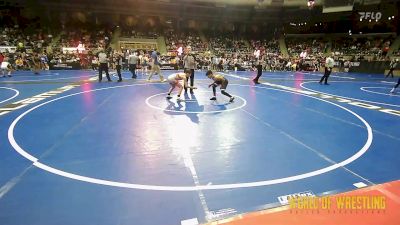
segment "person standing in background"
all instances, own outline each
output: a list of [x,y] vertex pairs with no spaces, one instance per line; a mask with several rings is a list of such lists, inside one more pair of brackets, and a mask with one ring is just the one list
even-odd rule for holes
[[121,82],[122,81],[121,68],[122,70],[123,60],[123,55],[120,53],[116,53],[115,61],[116,69],[118,77],[119,77],[118,82]]
[[38,53],[34,53],[32,57],[33,66],[33,70],[34,74],[38,75],[41,68],[40,64],[41,66],[41,63],[40,58]]
[[139,59],[137,55],[137,52],[133,51],[130,52],[133,52],[129,55],[128,59],[129,69],[132,74],[132,78],[135,79],[137,78],[136,71],[136,69]]
[[4,57],[3,53],[0,53],[0,65],[3,61],[5,56]]
[[148,81],[150,81],[153,75],[156,73],[159,75],[161,83],[162,82],[166,81],[165,80],[162,74],[161,75],[161,71],[160,67],[161,65],[159,61],[159,57],[160,53],[158,53],[154,48],[154,50],[151,54],[152,64],[151,71],[149,76]]
[[142,75],[147,75],[147,71],[148,63],[149,60],[147,56],[147,53],[144,53],[142,59],[140,60],[141,66]]
[[15,62],[16,68],[18,70],[23,70],[24,68],[24,63],[22,58],[20,57],[18,57]]
[[1,63],[0,62],[1,66],[0,69],[2,73],[3,76],[1,77],[6,77],[6,72],[8,77],[11,77],[12,67],[10,63],[9,62],[9,58],[6,56],[4,56]]
[[259,57],[257,58],[256,59],[255,65],[257,70],[257,74],[256,78],[253,79],[253,82],[256,84],[260,84],[259,81],[260,76],[261,78],[263,66],[262,63],[262,59],[259,58]]
[[212,56],[214,57],[211,57],[211,70],[216,70],[217,68],[217,63],[218,65],[217,61],[217,57],[216,56]]
[[398,63],[398,59],[394,60],[394,59],[390,62],[390,66],[388,74],[384,77],[386,78],[389,77],[390,74],[392,78],[394,77],[393,72],[396,68]]
[[125,49],[127,50],[124,50],[123,59],[124,63],[123,64],[123,70],[128,70],[129,64],[128,66],[128,61],[129,55],[129,53],[130,55],[129,50]]
[[334,60],[332,57],[328,56],[326,59],[325,64],[325,72],[323,76],[321,78],[319,82],[321,85],[324,80],[325,80],[324,84],[327,85],[328,85],[327,81],[331,73],[334,66],[335,61]]
[[99,63],[99,74],[98,81],[101,82],[102,80],[102,72],[105,71],[106,75],[107,78],[110,83],[112,81],[109,75],[108,66],[108,61],[109,61],[107,56],[103,49],[98,55]]
[[[183,60],[184,64],[184,68],[185,70],[189,70],[191,72],[190,77],[190,86],[194,86],[194,74],[196,66],[195,58],[191,52],[191,48],[189,45],[187,48],[187,53],[184,57]],[[190,93],[193,94],[193,89],[190,89]],[[187,88],[185,88],[185,93],[187,93]],[[189,77],[188,80],[186,81],[189,81]]]

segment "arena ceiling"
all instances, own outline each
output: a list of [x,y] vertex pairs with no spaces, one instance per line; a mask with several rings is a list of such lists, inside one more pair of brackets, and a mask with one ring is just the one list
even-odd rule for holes
[[[220,6],[224,6],[224,5],[228,6],[230,5],[241,6],[245,5],[246,6],[255,6],[259,5],[266,6],[298,6],[303,7],[307,5],[307,0],[184,0],[182,1],[189,2],[212,3]],[[318,4],[322,3],[323,0],[316,0],[317,5]],[[169,2],[173,0],[171,0],[159,0],[165,2]]]
[[[235,22],[248,22],[281,21],[283,14],[289,16],[298,16],[301,14],[298,10],[308,12],[307,0],[94,0],[31,0],[6,0],[17,4],[22,7],[34,10],[34,8],[40,9],[40,15],[44,12],[77,13],[75,12],[87,13],[106,14],[126,16],[141,16],[139,15],[164,17],[168,18],[204,20]],[[316,0],[317,3],[323,0]]]
[[[95,14],[105,14],[125,16],[153,16],[183,20],[192,19],[200,21],[214,21],[256,23],[281,22],[303,21],[314,18],[321,21],[323,16],[325,18],[330,17],[322,14],[322,8],[331,4],[337,5],[348,4],[374,4],[388,2],[397,2],[397,0],[315,0],[316,4],[314,10],[310,10],[307,6],[307,0],[4,0],[2,1],[12,2],[26,8],[35,8],[43,15],[49,12]],[[336,15],[329,15],[334,20],[341,19]],[[348,18],[350,13],[346,13]]]

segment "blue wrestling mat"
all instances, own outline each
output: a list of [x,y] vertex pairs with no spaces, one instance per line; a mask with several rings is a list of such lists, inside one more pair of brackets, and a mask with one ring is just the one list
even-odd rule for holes
[[[388,94],[397,79],[384,79],[384,75],[343,73],[333,73],[329,79],[330,85],[319,85],[320,73],[280,72],[264,72],[259,85],[254,85],[251,80],[255,72],[231,72],[221,73],[230,81],[226,91],[236,97],[234,103],[217,91],[217,101],[209,101],[213,91],[207,86],[213,82],[205,77],[205,71],[195,71],[195,85],[199,88],[192,94],[185,94],[183,103],[176,101],[176,90],[171,100],[164,99],[170,84],[157,82],[158,76],[151,82],[146,82],[147,76],[140,73],[137,80],[132,80],[128,72],[123,73],[124,82],[97,82],[97,74],[93,71],[46,71],[38,75],[27,72],[15,72],[11,78],[0,78],[0,224],[9,225],[80,225],[85,224],[108,225],[178,225],[188,220],[204,223],[238,214],[283,205],[290,195],[305,193],[319,196],[353,190],[362,187],[400,179],[400,131],[400,94]],[[163,71],[165,77],[178,71]]]

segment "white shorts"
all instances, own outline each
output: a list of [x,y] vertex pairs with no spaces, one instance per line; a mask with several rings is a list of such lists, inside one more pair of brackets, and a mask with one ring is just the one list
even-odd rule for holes
[[2,62],[1,65],[1,69],[3,70],[10,69],[8,68],[10,64],[8,63],[10,62]]
[[175,76],[177,75],[173,74],[171,75],[169,75],[167,79],[170,84],[173,85],[177,85],[179,81],[175,79],[176,77]]

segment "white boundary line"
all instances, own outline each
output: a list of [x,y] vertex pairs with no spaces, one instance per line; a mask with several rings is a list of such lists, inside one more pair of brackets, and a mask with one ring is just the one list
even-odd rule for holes
[[[345,160],[327,167],[317,170],[298,175],[282,178],[270,180],[242,183],[236,183],[213,185],[180,186],[172,186],[150,185],[139,184],[119,182],[112,181],[83,176],[63,171],[38,162],[38,159],[28,153],[20,146],[19,146],[14,137],[14,129],[18,122],[26,115],[36,109],[44,105],[69,97],[85,93],[98,91],[102,90],[133,86],[138,85],[148,85],[146,84],[133,84],[131,85],[127,85],[110,87],[75,93],[44,102],[24,112],[13,121],[9,127],[8,132],[8,138],[10,143],[17,153],[29,160],[37,167],[54,174],[81,181],[90,183],[123,188],[147,190],[168,191],[188,191],[211,190],[231,189],[240,188],[257,187],[283,183],[299,180],[323,174],[341,167],[343,167],[353,162],[366,153],[371,145],[373,138],[372,128],[363,118],[354,112],[342,106],[332,102],[312,96],[291,91],[272,88],[254,86],[252,87],[284,92],[289,93],[296,94],[322,101],[336,106],[348,112],[360,120],[365,126],[367,130],[367,138],[366,142],[362,148],[352,156]],[[239,85],[243,87],[247,85]]]
[[376,94],[389,96],[396,97],[400,97],[400,96],[382,93],[368,90],[366,89],[384,89],[391,90],[391,88],[381,87],[361,87],[360,89],[363,91]]
[[[345,79],[355,80],[357,78],[349,77],[344,77],[332,75],[329,76],[331,77]],[[323,75],[324,74],[309,73],[302,73],[304,74],[316,76],[322,77]]]
[[389,84],[394,85],[392,84],[396,84],[396,82],[385,81],[381,81],[381,83]]
[[199,223],[197,219],[198,218],[194,218],[192,219],[182,220],[181,223],[181,225],[198,225]]
[[353,185],[358,188],[361,188],[369,186],[368,185],[362,182],[357,182],[359,183],[354,183]]
[[[318,83],[316,82],[311,81],[307,82],[303,82],[299,85],[306,90],[315,92],[320,94],[324,94],[332,96],[337,97],[354,100],[364,102],[372,103],[376,104],[389,106],[396,107],[400,107],[400,105],[397,105],[385,103],[371,101],[360,99],[343,96],[333,94],[329,93],[327,93],[319,91],[309,88],[304,87],[304,84],[309,83]],[[329,81],[332,82],[350,82],[348,81]],[[369,82],[362,82],[365,83],[371,83]]]
[[301,78],[297,79],[289,79],[282,77],[284,78],[270,78],[267,76],[265,76],[263,77],[269,80],[273,80],[284,81],[319,81],[319,79],[299,79]]
[[0,100],[0,104],[8,101],[15,98],[16,97],[20,94],[18,90],[12,88],[4,87],[0,87],[2,89],[6,89],[14,91],[15,93],[13,96],[5,100],[1,101]]
[[59,76],[59,73],[45,74],[47,75],[42,74],[38,75],[18,75],[14,73],[13,76],[15,78],[23,78],[38,77],[48,77],[55,76]]
[[[248,114],[255,119],[259,121],[263,124],[267,126],[277,130],[282,134],[293,141],[294,142],[301,145],[302,146],[316,154],[317,156],[326,161],[329,163],[333,164],[338,163],[327,156],[315,149],[299,140],[288,133],[276,127],[275,127],[268,123],[264,121],[260,118],[247,111],[243,109],[240,109],[244,112]],[[371,184],[373,184],[374,183],[356,173],[350,170],[345,167],[343,167],[343,169],[367,182]]]

